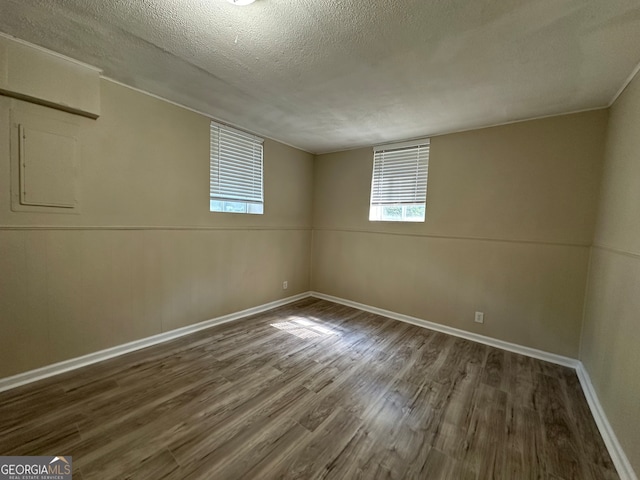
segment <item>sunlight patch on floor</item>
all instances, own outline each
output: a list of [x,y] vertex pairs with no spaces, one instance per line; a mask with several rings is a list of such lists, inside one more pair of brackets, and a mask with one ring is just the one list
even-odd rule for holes
[[290,317],[286,320],[288,321],[271,324],[272,327],[285,331],[300,338],[305,339],[329,336],[330,335],[338,335],[338,332],[331,329],[326,326],[303,317]]

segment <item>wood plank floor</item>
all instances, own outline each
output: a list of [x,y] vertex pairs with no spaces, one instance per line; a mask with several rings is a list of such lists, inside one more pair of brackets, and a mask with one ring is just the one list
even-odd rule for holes
[[311,298],[237,322],[227,324],[0,394],[0,455],[72,455],[75,480],[144,479],[431,479],[503,479],[604,480],[618,478],[572,370],[332,303]]

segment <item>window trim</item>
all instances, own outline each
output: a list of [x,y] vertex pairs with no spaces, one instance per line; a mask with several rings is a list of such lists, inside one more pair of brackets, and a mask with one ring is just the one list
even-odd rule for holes
[[[429,160],[430,152],[430,138],[423,138],[414,140],[374,146],[373,151],[373,157],[372,174],[369,207],[369,222],[424,222],[426,218],[427,190]],[[397,158],[388,158],[387,173],[391,170],[391,175],[396,182],[404,180],[405,187],[399,187],[394,190],[393,182],[385,183],[385,152],[398,152]],[[384,215],[389,209],[400,210],[400,216]],[[413,149],[417,150],[413,158],[410,152],[406,159],[402,159],[402,153]],[[410,215],[411,210],[418,207],[418,215]],[[415,164],[415,177],[410,171]],[[387,197],[388,201],[384,202],[382,197]],[[413,186],[406,185],[414,182]],[[425,152],[420,152],[423,147]],[[421,175],[425,175],[422,181]]]
[[[209,180],[209,212],[226,213],[253,214],[264,214],[264,139],[243,131],[211,120],[210,125]],[[234,156],[233,151],[237,152],[238,156]],[[259,180],[259,189],[256,185]],[[253,151],[257,148],[258,152]]]

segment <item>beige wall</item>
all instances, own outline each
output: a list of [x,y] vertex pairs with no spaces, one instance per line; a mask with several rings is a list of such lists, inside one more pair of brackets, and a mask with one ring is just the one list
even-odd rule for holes
[[[0,273],[0,377],[10,375],[184,326],[309,290],[313,156],[270,140],[265,140],[265,216],[210,213],[208,207],[208,178],[209,120],[202,116],[107,81],[101,81],[102,116],[95,121],[0,96]],[[10,108],[80,125],[81,163],[80,186],[81,215],[12,212],[10,208],[9,114]],[[281,290],[283,280],[290,282],[288,291]]]
[[[208,211],[208,159],[209,121],[205,117],[104,80],[100,82],[101,117],[96,121],[0,96],[0,304],[0,378],[170,330],[313,289],[321,292],[574,358],[579,352],[610,420],[636,471],[640,471],[640,377],[635,371],[640,355],[634,343],[640,336],[640,214],[640,79],[636,79],[613,106],[607,135],[608,111],[600,110],[432,138],[426,223],[416,224],[368,222],[372,151],[368,148],[315,157],[271,140],[265,140],[265,216],[227,215]],[[10,114],[11,110],[78,125],[80,143],[80,215],[10,211]],[[485,325],[472,322],[475,310],[485,311]],[[286,279],[290,289],[280,289]]]
[[[574,358],[578,355],[589,250],[593,234],[608,112],[598,111],[544,119],[432,138],[426,222],[418,224],[368,222],[368,209],[373,151],[369,148],[317,156],[315,165],[314,226],[312,273],[313,290]],[[485,311],[485,325],[473,323],[474,311]]]
[[640,78],[637,76],[611,108],[600,204],[591,262],[580,357],[592,380],[595,390],[613,428],[635,471],[640,474],[640,376],[637,371],[640,364],[640,349],[637,344],[640,336]]

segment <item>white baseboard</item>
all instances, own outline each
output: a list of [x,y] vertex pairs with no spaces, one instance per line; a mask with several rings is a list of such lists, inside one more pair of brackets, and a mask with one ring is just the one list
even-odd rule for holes
[[221,324],[237,320],[294,302],[311,296],[373,313],[407,323],[491,346],[575,369],[586,398],[597,425],[618,472],[622,480],[639,480],[636,475],[613,430],[599,401],[589,376],[582,363],[578,360],[465,331],[402,314],[317,292],[306,292],[297,295],[219,317],[199,323],[114,347],[26,372],[10,377],[0,379],[0,392],[14,388],[49,377],[174,339]]
[[394,312],[341,298],[312,291],[311,296],[362,310],[425,328],[487,345],[538,359],[552,363],[572,368],[576,368],[579,362],[577,359],[555,354],[532,348],[496,339],[440,324],[431,322],[407,315]]
[[606,445],[613,462],[617,470],[621,480],[638,480],[638,479],[623,449],[619,442],[599,400],[588,373],[583,364],[579,361],[576,371],[577,375],[593,416],[602,437]]
[[237,312],[212,319],[131,342],[50,365],[8,377],[0,379],[0,392],[15,388],[33,382],[92,364],[154,345],[165,342],[205,329],[225,323],[241,319],[245,317],[263,312],[310,296],[309,291],[301,294],[278,300]]
[[411,324],[491,346],[575,369],[589,406],[607,448],[621,480],[638,480],[628,459],[613,430],[599,401],[592,384],[590,378],[583,365],[579,360],[488,337],[406,315],[390,311],[345,299],[312,291],[310,296],[366,311]]

